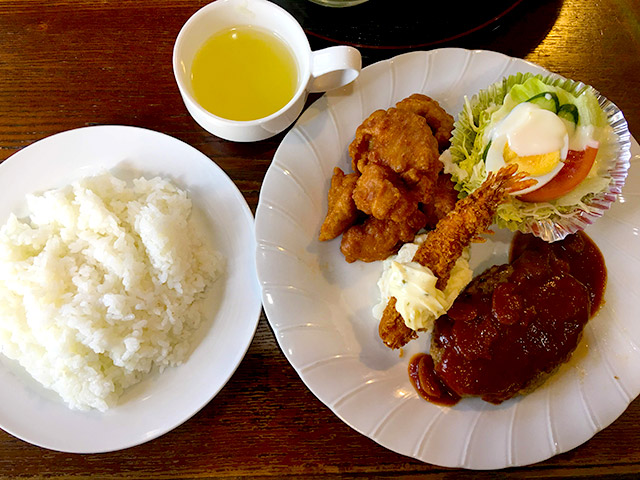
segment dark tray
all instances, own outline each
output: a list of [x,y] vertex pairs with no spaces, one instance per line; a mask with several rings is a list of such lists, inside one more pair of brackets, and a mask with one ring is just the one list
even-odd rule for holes
[[342,8],[323,7],[307,0],[271,0],[290,12],[300,23],[308,35],[327,42],[350,45],[361,48],[376,49],[410,49],[434,46],[455,40],[490,26],[514,9],[523,0],[497,0],[468,2],[420,0],[370,0],[363,4]]

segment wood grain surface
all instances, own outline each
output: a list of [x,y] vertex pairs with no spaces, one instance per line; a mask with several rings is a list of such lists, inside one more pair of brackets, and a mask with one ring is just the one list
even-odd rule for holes
[[[32,446],[0,430],[0,477],[89,479],[94,478],[431,478],[640,478],[640,400],[636,399],[617,421],[578,448],[535,465],[492,472],[469,472],[432,466],[388,451],[344,424],[307,390],[283,355],[263,314],[254,340],[242,364],[225,388],[191,420],[156,440],[118,452],[90,455],[58,453]],[[254,144],[236,144],[219,139],[202,130],[189,116],[181,100],[171,70],[172,45],[182,25],[205,1],[187,0],[0,0],[0,162],[33,142],[60,131],[95,124],[135,125],[166,133],[187,142],[211,158],[234,180],[255,213],[262,180],[283,134]],[[495,50],[529,60],[560,74],[593,85],[622,109],[636,138],[640,135],[640,3],[636,0],[528,0],[488,28],[443,45]],[[402,50],[376,48],[362,51],[365,64],[395,55]],[[309,33],[314,49],[329,44]],[[425,29],[439,19],[425,17]]]

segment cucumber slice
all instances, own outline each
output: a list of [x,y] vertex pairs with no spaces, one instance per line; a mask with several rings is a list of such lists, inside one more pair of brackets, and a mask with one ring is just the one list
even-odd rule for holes
[[492,140],[490,140],[486,146],[483,152],[481,157],[482,159],[482,161],[486,161],[486,156],[487,158],[488,151],[492,143]]
[[560,117],[572,123],[577,126],[579,119],[579,115],[578,110],[576,106],[572,104],[564,104],[559,107],[557,114]]
[[542,108],[553,112],[557,114],[560,106],[558,98],[556,93],[552,92],[542,92],[542,93],[535,95],[527,100],[527,102],[535,104]]

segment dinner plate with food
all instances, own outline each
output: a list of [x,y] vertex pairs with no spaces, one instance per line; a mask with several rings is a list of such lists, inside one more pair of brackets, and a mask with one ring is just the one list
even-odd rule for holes
[[145,129],[122,126],[94,126],[59,133],[29,145],[0,164],[0,188],[3,192],[0,220],[0,367],[1,428],[21,439],[45,448],[76,453],[94,453],[123,449],[155,438],[184,422],[208,403],[227,382],[243,357],[253,337],[260,314],[261,302],[254,260],[245,254],[255,248],[253,216],[239,190],[220,168],[202,153],[173,137]]
[[640,392],[640,329],[634,321],[634,306],[640,294],[636,230],[640,224],[639,181],[631,168],[640,152],[619,109],[594,88],[547,71],[532,63],[493,52],[450,48],[405,54],[367,67],[353,84],[326,95],[311,105],[283,140],[265,177],[256,216],[257,268],[266,314],[283,352],[308,388],[347,424],[391,450],[440,466],[491,469],[530,464],[574,448],[614,421]]

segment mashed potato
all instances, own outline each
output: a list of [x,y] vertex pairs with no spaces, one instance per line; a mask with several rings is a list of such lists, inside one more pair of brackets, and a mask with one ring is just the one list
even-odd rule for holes
[[161,178],[134,180],[132,186],[107,173],[79,181],[68,187],[26,197],[30,218],[18,219],[13,213],[0,231],[0,352],[17,361],[40,383],[58,393],[71,408],[105,410],[114,405],[124,389],[137,382],[155,366],[160,370],[183,362],[190,350],[189,340],[201,317],[196,301],[222,270],[221,256],[205,247],[190,219],[191,203],[185,192]]

